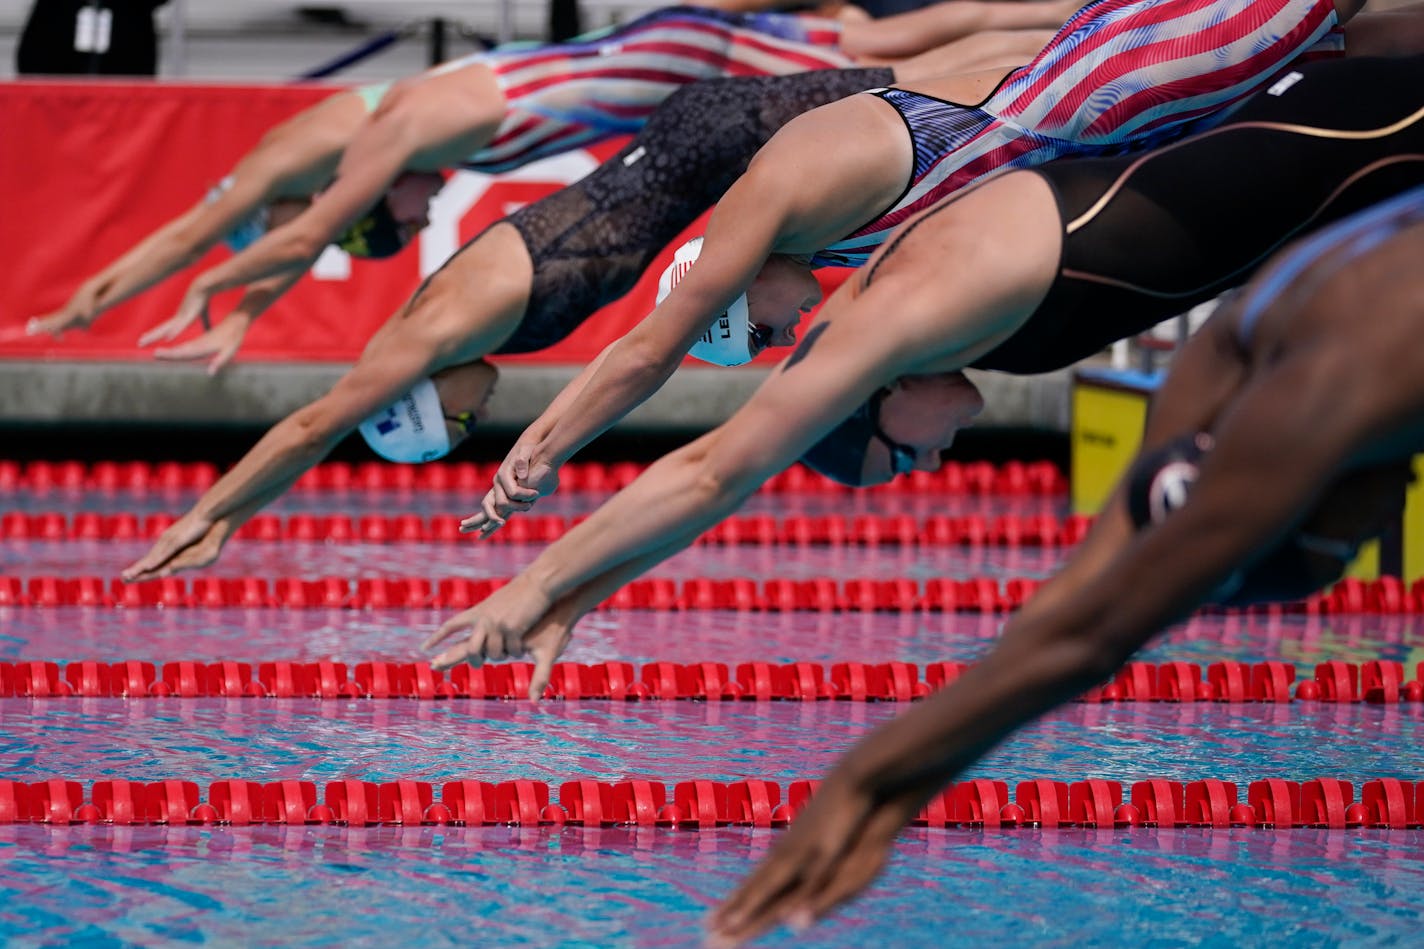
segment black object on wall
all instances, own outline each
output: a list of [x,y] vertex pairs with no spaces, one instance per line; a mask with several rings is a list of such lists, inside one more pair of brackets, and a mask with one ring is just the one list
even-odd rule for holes
[[20,37],[16,57],[17,73],[24,75],[100,74],[107,75],[155,75],[157,70],[157,36],[152,14],[167,0],[35,0]]
[[582,33],[581,16],[577,0],[550,0],[549,9],[549,41],[554,42],[563,42]]

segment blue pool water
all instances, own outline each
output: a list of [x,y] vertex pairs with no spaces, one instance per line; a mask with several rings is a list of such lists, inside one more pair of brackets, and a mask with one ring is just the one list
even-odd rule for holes
[[[497,946],[686,946],[698,943],[702,915],[773,841],[774,832],[737,828],[692,832],[653,828],[212,828],[0,826],[0,940],[17,943],[470,944]],[[856,736],[899,711],[895,704],[514,702],[470,701],[0,699],[0,779],[228,779],[504,780],[766,778],[782,782],[819,775]],[[911,830],[875,891],[828,926],[800,936],[778,933],[767,945],[1103,945],[1412,944],[1420,930],[1424,834],[1374,831],[1020,831],[997,833]],[[1417,706],[1315,705],[1073,705],[998,747],[971,775],[1001,779],[1195,779],[1424,778],[1424,711]],[[418,659],[418,643],[445,615],[435,610],[132,610],[0,608],[0,660]],[[975,659],[990,646],[1003,618],[977,615],[608,612],[587,618],[566,657],[571,661],[926,661]],[[1324,659],[1402,659],[1413,677],[1419,636],[1408,617],[1199,617],[1169,632],[1143,656],[1153,661],[1287,660],[1302,674]],[[657,576],[909,577],[1046,576],[1063,556],[1060,550],[697,547],[661,568]],[[466,544],[285,544],[234,541],[213,571],[220,575],[505,576],[537,554],[537,547]],[[0,574],[110,575],[144,551],[143,544],[0,541]],[[288,512],[457,514],[458,497],[301,493],[282,502]],[[881,513],[1058,513],[1053,501],[884,497],[859,509]],[[180,510],[182,499],[57,493],[3,499],[9,510]],[[846,498],[757,498],[763,513],[844,513]],[[549,513],[578,513],[595,499],[573,495]]]
[[[295,946],[396,944],[561,947],[678,947],[698,945],[701,917],[773,840],[772,832],[728,829],[691,833],[650,828],[577,829],[287,828],[212,829],[0,827],[0,933],[17,942],[282,944]],[[832,924],[801,935],[777,933],[765,945],[809,947],[1038,945],[1079,946],[1403,945],[1411,943],[1424,915],[1418,904],[1424,873],[1414,834],[1092,831],[981,833],[912,831],[901,841],[887,873],[868,896],[842,912]]]

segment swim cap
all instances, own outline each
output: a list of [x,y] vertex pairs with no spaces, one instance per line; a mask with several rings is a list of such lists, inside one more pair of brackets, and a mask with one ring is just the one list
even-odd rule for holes
[[1129,516],[1138,530],[1149,524],[1161,523],[1168,515],[1184,506],[1198,475],[1200,462],[1214,442],[1208,433],[1196,433],[1178,438],[1141,457],[1130,469],[1127,495]]
[[[1309,595],[1340,576],[1356,552],[1350,543],[1317,537],[1298,531],[1285,538],[1245,570],[1237,569],[1207,598],[1215,604],[1238,607],[1265,602],[1300,599]],[[1138,459],[1128,473],[1128,512],[1135,529],[1162,523],[1170,514],[1184,506],[1197,479],[1201,461],[1214,444],[1210,434],[1198,433],[1180,437]]]
[[383,197],[367,214],[353,224],[335,240],[335,245],[353,256],[374,259],[384,259],[395,255],[407,245],[407,236],[391,212],[388,201]]
[[[689,355],[714,365],[729,367],[744,365],[752,360],[751,338],[754,329],[750,321],[747,299],[744,293],[726,311],[715,318],[709,328],[690,349]],[[699,237],[688,241],[676,250],[673,261],[664,271],[659,280],[656,303],[660,304],[683,278],[700,255],[703,239]]]
[[404,463],[417,463],[435,460],[447,454],[451,448],[441,401],[434,382],[425,377],[390,405],[367,418],[359,427],[359,431],[372,450],[389,461]]
[[[269,228],[270,206],[264,205],[254,210],[252,214],[240,221],[222,237],[223,243],[234,253],[240,253],[263,237]],[[205,197],[205,203],[211,204],[217,201],[233,187],[235,180],[234,175],[227,175],[212,187]]]
[[874,397],[864,403],[850,416],[804,453],[801,458],[802,463],[826,477],[845,485],[856,487],[863,486],[865,458],[878,426],[874,415],[878,413],[880,398]]

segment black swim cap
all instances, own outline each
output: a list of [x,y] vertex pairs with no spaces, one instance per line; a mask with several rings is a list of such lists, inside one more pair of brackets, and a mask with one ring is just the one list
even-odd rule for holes
[[881,401],[881,392],[864,403],[850,416],[804,453],[801,460],[807,466],[828,478],[848,486],[863,487],[865,458],[878,426],[875,418]]
[[[1297,531],[1281,540],[1247,570],[1236,570],[1208,599],[1221,606],[1240,607],[1258,603],[1303,599],[1339,577],[1353,557],[1353,550],[1333,557],[1308,548],[1322,542]],[[1203,433],[1182,436],[1139,458],[1129,471],[1127,503],[1130,517],[1136,529],[1159,523],[1187,502],[1202,460],[1214,445],[1210,435]]]
[[1201,459],[1212,446],[1212,437],[1204,432],[1180,437],[1144,455],[1133,464],[1128,475],[1128,512],[1135,527],[1139,529],[1149,524],[1160,523],[1166,516],[1184,505],[1197,478]]
[[409,241],[407,235],[390,210],[387,199],[383,197],[364,217],[357,221],[335,240],[336,245],[354,256],[373,259],[383,259],[393,256],[403,249]]

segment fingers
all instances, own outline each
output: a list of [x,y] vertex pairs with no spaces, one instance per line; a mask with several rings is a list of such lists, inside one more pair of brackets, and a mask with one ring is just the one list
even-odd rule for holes
[[179,336],[191,323],[197,314],[181,313],[159,324],[140,336],[138,344],[141,348],[160,342],[170,342]]
[[469,629],[473,626],[475,615],[473,610],[466,610],[452,617],[444,623],[430,636],[422,644],[422,650],[429,651],[460,631]]
[[221,545],[221,537],[213,532],[217,526],[205,520],[194,517],[191,511],[162,533],[146,555],[121,572],[121,578],[128,583],[168,575],[172,572],[170,561],[178,554],[195,545],[213,544],[213,558]]
[[[439,670],[444,670],[463,663],[469,663],[476,667],[482,666],[485,661],[498,661],[521,654],[519,652],[507,653],[505,639],[497,634],[492,634],[476,626],[467,639],[444,650],[431,660],[432,667]],[[467,620],[464,628],[470,628]]]
[[467,517],[460,522],[458,530],[462,533],[470,533],[483,528],[488,520],[487,516],[482,510]]
[[495,493],[492,489],[482,501],[482,512],[485,520],[480,533],[481,538],[487,537],[505,524],[505,520],[500,514]]
[[518,470],[520,463],[517,461],[513,471],[507,471],[502,468],[496,474],[493,490],[501,492],[504,499],[511,504],[526,504],[521,510],[527,510],[540,496],[539,490],[520,483],[528,475],[528,464],[524,463],[522,472]]
[[50,335],[59,337],[74,324],[82,324],[82,320],[78,316],[65,311],[61,311],[44,316],[32,318],[27,321],[24,328],[24,336]]
[[241,342],[241,337],[221,347],[210,362],[207,368],[207,375],[215,376],[230,364],[235,357],[240,348]]
[[478,607],[461,613],[444,623],[422,646],[427,650],[434,649],[445,641],[468,631],[468,638],[445,649],[431,660],[432,667],[443,670],[467,661],[478,667],[486,660],[499,661],[510,655],[519,655],[523,652],[516,635],[514,648],[507,648],[507,637],[493,628]]
[[878,876],[885,862],[885,852],[866,852],[868,848],[862,846],[854,853],[836,862],[834,874],[825,881],[819,892],[813,891],[807,895],[799,907],[793,907],[788,919],[795,928],[803,928],[825,917],[841,904],[860,892]]
[[531,676],[528,697],[531,702],[537,703],[542,699],[552,677],[552,673],[555,657],[553,653],[542,655],[535,653],[534,658],[534,666]]
[[528,649],[534,664],[528,696],[531,702],[537,702],[542,699],[551,679],[553,667],[571,639],[571,627],[561,626],[556,627],[557,631],[551,643],[542,642],[547,636],[535,636],[536,643]]
[[216,537],[211,534],[201,542],[185,548],[174,555],[163,567],[162,575],[166,576],[186,570],[201,568],[209,565],[217,559],[221,549],[221,544]]
[[160,538],[154,545],[147,554],[122,571],[120,575],[125,582],[134,582],[159,576],[157,572],[171,557],[174,551],[174,546],[171,540]]
[[506,516],[511,513],[530,510],[539,496],[537,492],[530,492],[517,486],[515,488],[516,493],[532,494],[532,497],[521,497],[510,494],[503,484],[497,482],[490,492],[495,500],[497,509],[500,514]]
[[225,340],[217,336],[215,331],[181,344],[170,347],[160,347],[154,351],[155,359],[167,361],[181,361],[203,359],[212,357],[206,369],[208,376],[215,375],[228,365],[239,351],[242,337],[240,336],[233,340]]
[[206,334],[187,342],[169,347],[160,347],[153,352],[156,359],[169,361],[192,360],[206,358],[221,350],[221,346]]
[[894,801],[877,804],[868,809],[832,807],[802,814],[761,865],[712,916],[709,925],[713,945],[737,945],[783,922],[796,929],[806,928],[867,887],[883,869],[896,836],[913,811],[910,801]]
[[793,905],[801,884],[799,853],[788,854],[778,847],[713,915],[710,921],[710,944],[717,946],[735,946],[764,932],[783,920],[787,909]]

